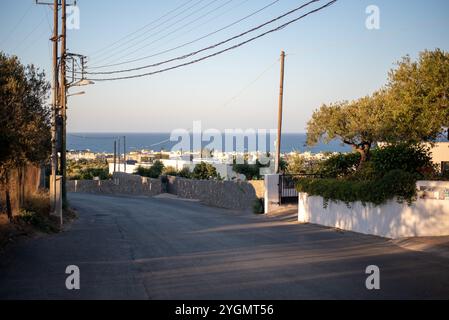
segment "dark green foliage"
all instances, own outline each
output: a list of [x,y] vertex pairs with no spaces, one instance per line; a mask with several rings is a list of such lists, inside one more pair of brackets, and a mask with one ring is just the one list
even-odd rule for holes
[[207,180],[220,179],[220,175],[217,173],[216,169],[213,165],[205,163],[206,162],[202,162],[199,164],[195,166],[192,176],[194,179],[203,180]]
[[317,174],[325,178],[338,178],[347,176],[352,174],[355,172],[360,161],[360,154],[356,153],[350,153],[348,154],[340,154],[334,155],[329,158],[318,165],[318,170]]
[[0,182],[3,186],[8,218],[12,221],[11,197],[9,187],[9,174],[10,170],[23,166],[27,163],[41,164],[48,161],[51,147],[50,142],[50,110],[46,103],[50,86],[45,78],[45,74],[32,65],[26,66],[22,65],[16,56],[8,56],[0,51]]
[[88,168],[82,170],[80,176],[80,180],[93,180],[94,178],[98,178],[101,180],[105,180],[109,179],[109,173],[108,169],[100,168]]
[[422,145],[396,144],[377,149],[372,152],[371,162],[374,170],[378,175],[392,170],[399,169],[411,173],[420,173],[424,170],[432,167],[432,159],[430,153],[429,148]]
[[188,170],[190,169],[186,167],[184,168],[177,173],[177,176],[183,178],[187,179],[191,179],[192,178],[192,174],[190,170]]
[[263,214],[264,212],[264,199],[262,198],[258,198],[254,200],[253,208],[253,212],[256,214]]
[[355,154],[333,156],[321,164],[319,173],[326,179],[300,179],[297,184],[299,192],[305,192],[311,195],[322,196],[326,203],[331,200],[336,201],[342,201],[346,203],[360,201],[364,203],[372,203],[379,205],[390,199],[396,198],[400,201],[412,202],[416,196],[416,182],[422,175],[426,168],[432,168],[431,157],[427,147],[407,144],[396,144],[372,150],[370,161],[365,162],[362,167],[357,168],[359,156]]
[[53,218],[47,215],[42,215],[37,213],[24,210],[15,218],[14,222],[18,224],[24,224],[32,226],[43,232],[48,233],[57,233],[59,230]]
[[110,178],[109,171],[109,167],[107,161],[95,160],[88,160],[82,159],[78,161],[72,160],[68,161],[67,170],[67,175],[70,180],[93,180],[94,178],[98,178],[101,180],[106,180]]
[[[255,164],[249,164],[246,160],[244,164],[236,164],[234,163],[233,167],[233,171],[239,174],[241,174],[245,176],[247,180],[260,180],[262,177],[260,173],[261,168],[264,168],[269,167],[269,163],[268,165],[264,165],[259,162],[259,160],[257,160]],[[282,165],[281,170],[286,168],[286,162],[282,160],[281,165]]]
[[160,161],[158,160],[154,162],[154,164],[149,168],[139,167],[137,168],[135,173],[141,176],[155,179],[159,178],[162,174],[164,169],[164,164]]
[[241,174],[245,176],[247,180],[257,180],[261,178],[260,171],[260,167],[255,164],[254,165],[246,164],[237,164],[233,166],[233,169],[236,173]]
[[325,200],[325,207],[329,201],[341,201],[348,204],[352,202],[360,201],[364,204],[368,203],[372,203],[376,205],[380,205],[386,202],[387,200],[396,198],[400,201],[406,201],[410,203],[416,198],[416,187],[417,175],[400,170],[392,170],[379,179],[360,181],[356,180],[334,179],[299,179],[297,183],[297,188],[299,192],[305,192],[312,196],[322,196]]

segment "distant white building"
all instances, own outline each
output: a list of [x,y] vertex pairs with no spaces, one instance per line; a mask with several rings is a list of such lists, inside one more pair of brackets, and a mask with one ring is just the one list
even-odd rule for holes
[[69,150],[71,151],[67,152],[67,159],[70,160],[78,161],[81,160],[95,160],[97,159],[97,155],[93,152],[89,150]]

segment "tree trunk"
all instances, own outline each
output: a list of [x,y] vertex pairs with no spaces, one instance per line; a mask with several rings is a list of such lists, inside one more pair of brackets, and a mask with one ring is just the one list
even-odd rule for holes
[[361,155],[360,163],[359,164],[358,168],[359,170],[363,167],[366,162],[370,160],[370,156],[371,144],[366,143],[356,147],[357,152]]
[[12,212],[11,201],[10,196],[9,189],[8,186],[5,192],[6,196],[6,205],[7,215],[10,222],[12,222],[13,216]]
[[13,216],[11,202],[10,194],[9,189],[9,173],[10,172],[6,171],[5,176],[5,191],[6,209],[8,218],[10,222],[12,222]]

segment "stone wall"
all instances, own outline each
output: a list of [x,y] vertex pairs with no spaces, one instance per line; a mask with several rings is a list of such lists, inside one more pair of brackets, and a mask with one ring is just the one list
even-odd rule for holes
[[256,180],[252,181],[248,181],[249,184],[252,185],[255,190],[257,198],[263,199],[265,196],[265,184],[264,180]]
[[[176,177],[168,177],[168,192],[170,193],[186,199],[196,199],[207,205],[229,209],[246,211],[251,210],[257,197],[258,197],[257,193],[262,193],[259,183],[256,183],[256,188],[251,183],[245,182],[218,181],[193,180]],[[258,192],[255,191],[258,187]]]
[[153,179],[122,173],[116,173],[112,180],[102,180],[98,181],[90,180],[68,181],[67,184],[67,191],[77,193],[90,193],[100,194],[123,195],[150,196],[159,195],[162,191],[162,185],[160,179]]

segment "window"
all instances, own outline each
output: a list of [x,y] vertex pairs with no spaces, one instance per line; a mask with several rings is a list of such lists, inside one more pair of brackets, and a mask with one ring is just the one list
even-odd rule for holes
[[449,174],[449,162],[441,162],[441,170],[443,174]]

